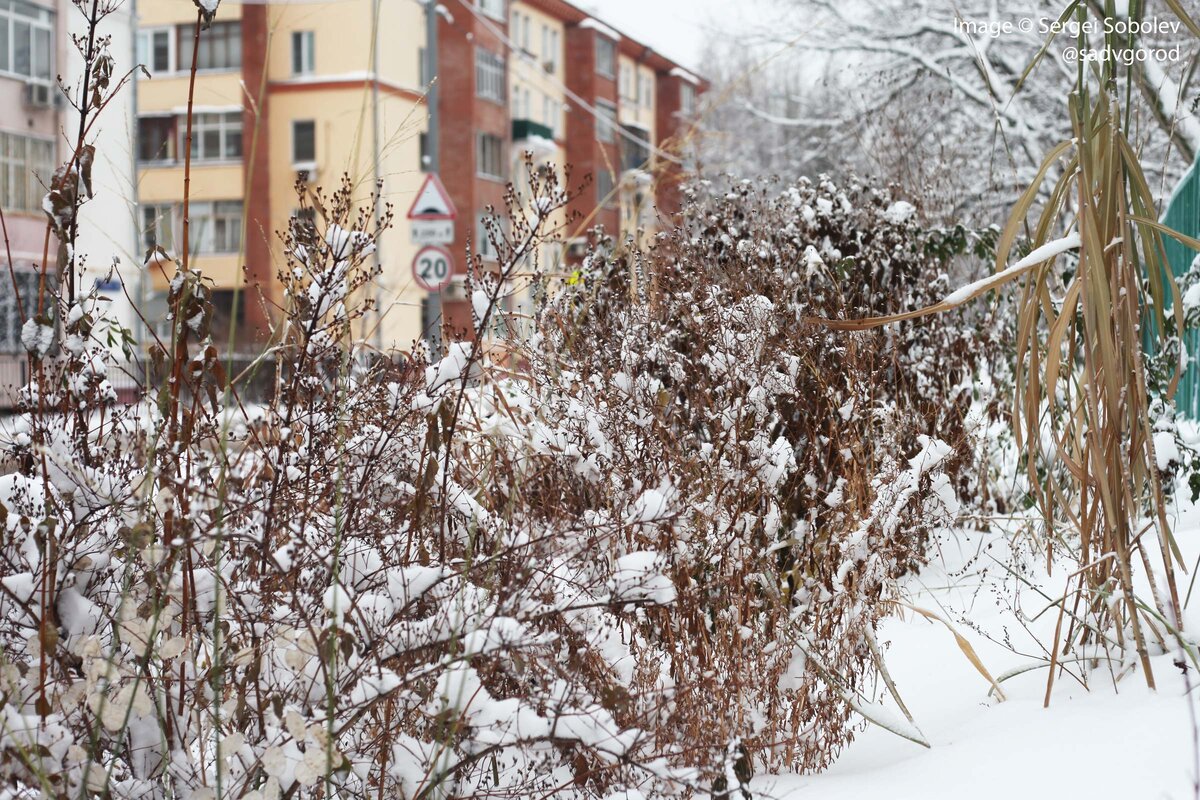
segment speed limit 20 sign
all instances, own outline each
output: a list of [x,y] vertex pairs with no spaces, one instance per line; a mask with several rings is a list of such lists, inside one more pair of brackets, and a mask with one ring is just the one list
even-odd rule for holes
[[431,292],[437,292],[449,284],[453,274],[453,259],[451,253],[444,247],[433,245],[429,245],[418,251],[413,262],[413,276],[418,285]]

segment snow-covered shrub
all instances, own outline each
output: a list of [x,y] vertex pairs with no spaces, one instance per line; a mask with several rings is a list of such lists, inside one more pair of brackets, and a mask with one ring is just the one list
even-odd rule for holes
[[[73,224],[90,195],[91,147],[85,143],[55,174],[45,205],[59,255],[24,334],[31,378],[2,444],[13,473],[0,476],[0,778],[6,797],[273,798],[627,797],[730,792],[762,763],[819,769],[847,742],[871,671],[872,633],[897,576],[921,561],[927,532],[955,514],[959,392],[974,354],[950,328],[933,323],[888,336],[835,336],[806,318],[908,301],[936,278],[907,206],[866,190],[801,185],[769,199],[760,188],[692,202],[686,226],[620,262],[593,252],[580,281],[542,301],[527,341],[505,341],[503,291],[539,254],[547,223],[570,199],[551,171],[530,174],[527,195],[508,192],[505,224],[488,225],[500,274],[475,274],[469,284],[475,337],[450,344],[440,362],[378,360],[362,340],[377,235],[391,220],[348,179],[330,196],[299,187],[301,213],[282,234],[284,307],[264,358],[231,376],[215,345],[211,286],[187,261],[155,247],[145,261],[168,274],[169,335],[148,350],[156,382],[141,405],[118,407],[109,378],[116,341],[94,297],[75,293],[81,268]],[[79,91],[80,131],[106,103],[113,64],[105,49],[79,40],[94,92]],[[239,392],[272,357],[277,365],[265,403],[250,405]],[[217,5],[204,1],[195,36],[201,36]]]
[[[353,335],[379,223],[358,211],[347,183],[332,198],[313,198],[314,217],[285,233],[288,316],[272,349],[281,364],[268,403],[243,405],[211,343],[211,308],[203,275],[178,271],[170,291],[173,338],[154,353],[166,378],[150,404],[121,409],[102,390],[71,394],[36,369],[27,412],[8,446],[22,469],[0,481],[0,570],[0,777],[16,795],[148,797],[417,797],[721,793],[765,763],[819,769],[847,742],[871,672],[871,634],[897,575],[921,561],[927,532],[955,514],[955,418],[931,401],[956,380],[930,371],[922,384],[893,380],[901,340],[882,336],[838,337],[803,320],[860,273],[878,251],[846,246],[859,219],[825,205],[829,188],[800,188],[779,205],[743,203],[738,237],[712,223],[667,234],[652,251],[628,255],[645,285],[617,293],[622,271],[594,255],[585,277],[541,307],[530,340],[493,351],[486,338],[456,344],[435,364],[372,362]],[[494,228],[506,272],[537,251],[545,221],[568,200],[551,177],[534,178],[528,206],[510,194],[509,225]],[[886,254],[904,253],[921,236],[885,205],[860,241],[887,241]],[[506,281],[476,276],[476,330],[493,331]],[[810,244],[833,270],[825,277],[782,266]],[[807,234],[804,192],[809,193],[819,236]],[[912,256],[913,280],[933,266]],[[791,240],[761,241],[791,224]],[[829,214],[846,214],[839,239]]]
[[[685,210],[683,227],[662,234],[652,250],[595,251],[543,314],[529,357],[536,386],[565,386],[582,406],[570,456],[576,462],[551,494],[577,513],[596,506],[600,485],[670,486],[682,512],[668,528],[681,590],[674,609],[642,627],[643,636],[667,650],[672,677],[703,676],[703,691],[675,694],[664,722],[684,742],[716,752],[736,741],[755,761],[815,769],[827,763],[851,734],[850,705],[873,668],[867,638],[882,613],[892,580],[923,560],[928,532],[958,510],[957,489],[966,492],[971,377],[996,343],[955,315],[881,333],[847,335],[830,331],[811,318],[878,314],[918,306],[947,291],[946,262],[912,223],[911,206],[862,185],[840,188],[823,181],[787,187],[745,183],[729,194],[709,196],[701,185]],[[933,469],[898,467],[909,459],[928,460]]]

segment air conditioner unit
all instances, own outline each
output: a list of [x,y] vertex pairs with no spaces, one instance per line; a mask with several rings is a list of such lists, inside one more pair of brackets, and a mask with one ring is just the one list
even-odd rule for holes
[[44,109],[54,108],[57,97],[53,88],[49,83],[26,82],[24,93],[24,102],[26,107]]

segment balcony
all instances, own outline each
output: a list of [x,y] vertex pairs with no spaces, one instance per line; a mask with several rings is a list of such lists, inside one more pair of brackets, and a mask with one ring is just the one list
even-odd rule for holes
[[550,127],[529,119],[512,119],[512,139],[514,143],[536,137],[538,137],[548,140],[553,141],[553,132]]

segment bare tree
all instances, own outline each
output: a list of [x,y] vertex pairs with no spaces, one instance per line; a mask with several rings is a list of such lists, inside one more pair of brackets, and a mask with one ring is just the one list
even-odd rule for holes
[[[931,203],[933,216],[990,219],[1031,179],[1046,150],[1071,135],[1063,102],[1079,70],[1074,48],[1103,52],[1103,30],[1086,31],[1081,43],[1062,15],[1069,4],[1034,0],[1000,4],[997,0],[773,0],[788,13],[771,15],[785,21],[768,31],[751,31],[724,52],[750,51],[761,61],[753,68],[729,58],[713,58],[717,75],[740,85],[713,95],[723,105],[721,122],[741,135],[778,142],[783,129],[802,132],[815,142],[793,156],[792,165],[833,164],[835,173],[846,168],[905,183]],[[1175,29],[1144,36],[1122,36],[1121,46],[1139,53],[1132,73],[1142,100],[1131,111],[1150,171],[1163,192],[1200,151],[1200,123],[1190,106],[1197,41],[1182,23]],[[1156,21],[1154,8],[1134,3],[1133,20]],[[710,141],[708,162],[720,162],[721,142]],[[1050,35],[1059,22],[1067,23],[1066,30]],[[1162,19],[1177,19],[1164,5]],[[795,86],[797,76],[809,78],[805,85]],[[824,83],[818,94],[810,87]],[[787,50],[787,57],[769,55]]]

